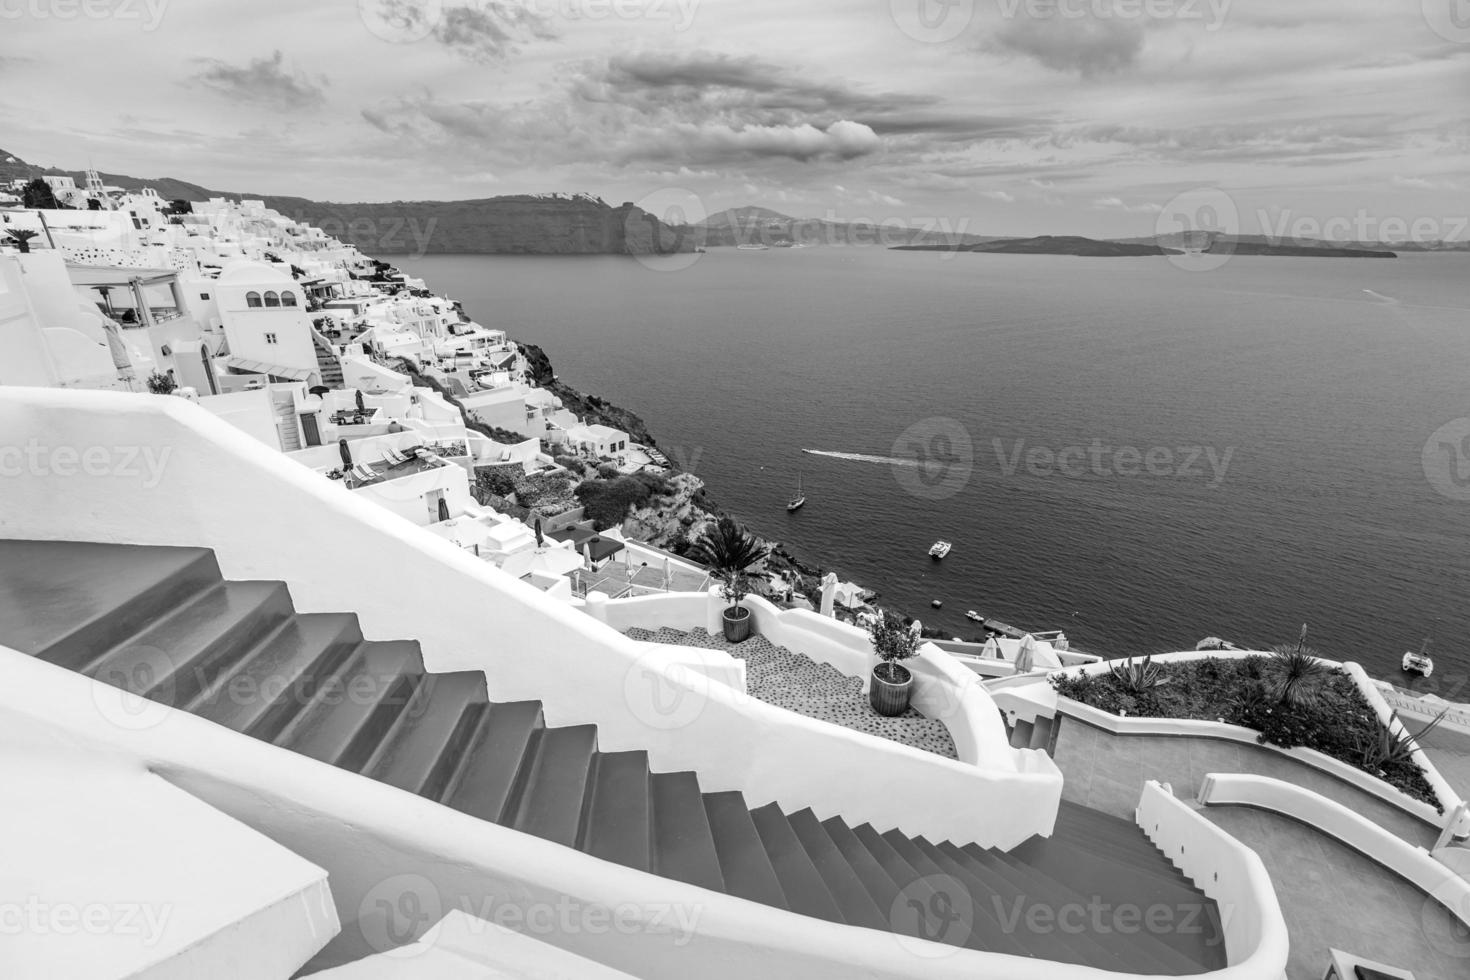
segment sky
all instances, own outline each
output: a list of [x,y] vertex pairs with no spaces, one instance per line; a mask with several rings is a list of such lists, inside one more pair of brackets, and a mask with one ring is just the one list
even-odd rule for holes
[[1120,237],[1210,225],[1247,233],[1331,231],[1352,238],[1465,238],[1470,202],[1470,0],[0,0],[0,148],[35,164],[184,179],[216,189],[342,201],[457,200],[518,193],[583,192],[686,218],[753,203],[796,216],[892,222],[979,234],[1075,234]]

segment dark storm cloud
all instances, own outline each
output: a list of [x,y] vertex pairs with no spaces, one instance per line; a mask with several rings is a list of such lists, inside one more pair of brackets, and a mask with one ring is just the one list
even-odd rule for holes
[[471,60],[484,63],[500,59],[515,51],[518,42],[534,39],[549,39],[555,36],[548,19],[527,4],[491,1],[473,7],[457,6],[445,7],[440,20],[434,28],[433,37],[450,50]]
[[325,100],[325,87],[328,83],[325,76],[310,76],[298,69],[287,69],[282,51],[276,50],[272,56],[254,59],[244,66],[236,66],[217,59],[197,59],[204,67],[191,79],[236,101],[259,104],[283,109],[320,106]]

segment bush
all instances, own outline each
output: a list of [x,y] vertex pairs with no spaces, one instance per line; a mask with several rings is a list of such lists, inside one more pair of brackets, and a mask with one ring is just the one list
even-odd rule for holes
[[599,477],[606,480],[616,479],[620,474],[619,468],[611,463],[604,463],[596,466],[596,472]]
[[476,485],[481,489],[498,497],[507,497],[515,492],[517,483],[516,472],[520,471],[520,466],[515,467],[479,468],[476,475]]
[[1391,761],[1375,769],[1363,748],[1379,739],[1383,727],[1374,710],[1347,675],[1332,667],[1313,677],[1310,697],[1293,704],[1282,703],[1278,659],[1253,656],[1244,658],[1213,658],[1157,665],[1166,682],[1146,690],[1132,691],[1113,674],[1077,677],[1061,676],[1052,681],[1058,694],[1114,714],[1131,716],[1222,721],[1256,731],[1258,742],[1284,748],[1307,747],[1377,776],[1414,798],[1438,807],[1438,801],[1422,772],[1413,762]]
[[606,480],[586,480],[575,489],[575,496],[585,509],[586,517],[593,521],[594,528],[599,531],[620,526],[632,511],[647,505],[654,495],[647,483],[635,476]]

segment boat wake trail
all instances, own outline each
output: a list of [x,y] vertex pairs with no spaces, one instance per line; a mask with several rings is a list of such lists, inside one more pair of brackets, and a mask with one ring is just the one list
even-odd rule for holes
[[918,466],[918,460],[875,455],[808,449],[802,451],[812,455],[844,460],[898,466]]
[[1401,301],[1392,297],[1387,296],[1370,289],[1365,289],[1362,291],[1374,299],[1385,305],[1401,305]]
[[818,450],[814,449],[802,449],[804,453],[828,458],[893,466],[908,467],[931,466],[961,462],[957,459],[937,458],[926,460],[856,453]]

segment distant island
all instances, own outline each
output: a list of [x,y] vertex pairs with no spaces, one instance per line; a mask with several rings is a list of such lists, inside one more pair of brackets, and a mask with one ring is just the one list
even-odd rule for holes
[[1156,244],[1129,243],[1090,239],[1078,236],[1039,236],[1034,238],[1014,239],[1002,239],[976,243],[951,245],[913,245],[895,246],[896,250],[976,252],[998,254],[1040,254],[1091,257],[1123,257],[1183,254],[1181,250],[1163,247]]
[[[478,254],[574,255],[595,254],[647,255],[686,252],[708,247],[762,245],[773,247],[811,245],[877,246],[905,250],[1104,257],[1160,256],[1190,253],[1339,258],[1397,258],[1400,252],[1470,251],[1470,241],[1346,242],[1237,235],[1200,231],[1161,234],[1152,237],[1098,240],[1079,236],[992,236],[971,234],[938,221],[914,228],[896,223],[795,217],[757,205],[726,209],[694,222],[672,224],[628,201],[614,206],[592,195],[555,193],[512,195],[461,201],[321,202],[306,198],[212,190],[177,178],[144,178],[104,173],[103,182],[129,190],[151,187],[168,200],[197,202],[219,197],[262,200],[267,207],[317,227],[371,255]],[[85,172],[35,166],[0,149],[0,183],[45,175],[67,175],[84,185]]]

